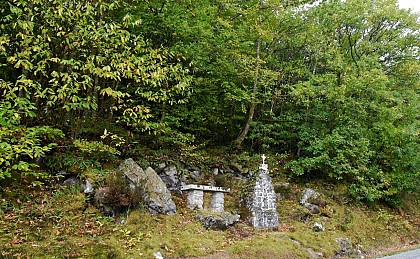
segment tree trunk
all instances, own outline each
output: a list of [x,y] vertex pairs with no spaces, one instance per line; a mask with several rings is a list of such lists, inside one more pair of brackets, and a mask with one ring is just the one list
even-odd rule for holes
[[[260,63],[259,61],[260,57],[261,39],[261,35],[259,35],[257,41],[256,55],[255,74],[254,82],[253,86],[250,106],[247,120],[241,132],[238,136],[233,142],[233,146],[238,149],[241,147],[242,143],[248,134],[250,127],[250,125],[253,119],[255,112],[256,105],[257,101],[256,98],[258,86],[259,74],[259,69]],[[259,14],[260,16],[263,8],[263,1],[261,0],[259,6]],[[258,24],[260,27],[261,23],[261,18],[259,18]]]

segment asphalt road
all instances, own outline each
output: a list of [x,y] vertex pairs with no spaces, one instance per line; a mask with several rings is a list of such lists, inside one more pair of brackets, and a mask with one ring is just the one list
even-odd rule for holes
[[381,259],[420,259],[420,249],[415,249],[417,250],[413,250],[405,252],[398,254],[393,255],[391,256],[381,257]]

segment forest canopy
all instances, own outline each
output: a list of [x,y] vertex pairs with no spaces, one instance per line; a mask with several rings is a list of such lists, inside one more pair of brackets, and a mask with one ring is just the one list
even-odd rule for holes
[[50,174],[37,166],[36,159],[42,157],[48,160],[50,166],[63,167],[74,165],[75,161],[89,161],[88,165],[100,171],[102,163],[127,156],[139,146],[153,148],[178,150],[182,147],[212,147],[229,146],[234,151],[247,150],[285,154],[289,158],[285,166],[291,176],[312,176],[348,183],[355,198],[368,201],[393,199],[401,193],[419,188],[420,164],[419,114],[420,106],[420,16],[398,8],[397,0],[325,0],[321,1],[299,0],[216,0],[191,1],[147,0],[84,0],[9,0],[0,2],[0,179],[31,179],[31,183],[38,183]]

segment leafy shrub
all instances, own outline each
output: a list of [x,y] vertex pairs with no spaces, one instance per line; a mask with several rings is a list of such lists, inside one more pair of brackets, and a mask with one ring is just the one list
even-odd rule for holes
[[107,190],[104,195],[103,199],[103,203],[112,208],[115,213],[119,213],[127,209],[138,206],[141,201],[140,196],[137,189],[132,190],[129,185],[129,181],[121,172],[117,171],[118,172],[113,172],[107,175],[106,182],[105,186]]
[[[0,179],[18,176],[31,176],[36,178],[34,180],[48,176],[45,172],[39,172],[35,169],[39,166],[34,162],[35,158],[42,157],[56,145],[53,141],[58,138],[64,137],[61,131],[48,126],[37,126],[29,127],[24,124],[24,121],[35,116],[35,106],[25,97],[21,97],[15,92],[18,91],[9,84],[0,79],[0,89],[4,89],[6,94],[0,100]],[[32,181],[36,184],[39,184],[39,181]]]
[[[401,192],[412,190],[419,184],[419,173],[418,169],[420,164],[419,147],[418,122],[412,106],[405,105],[400,95],[389,89],[392,85],[384,74],[375,70],[365,72],[364,76],[348,77],[343,86],[338,86],[333,82],[324,79],[321,86],[316,81],[306,84],[301,91],[311,91],[313,95],[306,105],[305,118],[297,127],[299,152],[296,159],[287,164],[293,175],[302,175],[309,176],[315,174],[324,178],[347,182],[350,187],[350,191],[355,198],[371,202],[381,199],[391,201],[397,198]],[[368,85],[369,89],[363,90]]]
[[90,157],[93,159],[103,161],[108,161],[115,158],[115,156],[120,154],[120,152],[115,148],[105,144],[103,142],[99,141],[74,140],[73,144],[76,149],[80,151],[80,155],[83,157]]
[[63,170],[80,175],[81,178],[89,178],[94,179],[97,181],[102,181],[107,172],[103,167],[103,163],[109,162],[115,160],[120,153],[117,149],[106,144],[101,141],[97,141],[75,140],[71,146],[63,153],[59,153],[47,159],[47,165],[55,171],[59,171]]

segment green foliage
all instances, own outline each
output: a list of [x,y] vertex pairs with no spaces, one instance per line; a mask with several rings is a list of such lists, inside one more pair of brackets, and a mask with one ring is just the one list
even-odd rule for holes
[[[220,144],[231,142],[237,135],[241,128],[253,95],[253,85],[257,74],[259,75],[261,88],[267,86],[273,82],[276,77],[276,73],[272,71],[264,61],[270,54],[265,52],[272,49],[261,48],[265,54],[260,56],[260,61],[256,56],[256,42],[259,37],[263,40],[263,46],[268,46],[273,38],[273,34],[278,22],[275,18],[276,12],[282,13],[279,1],[269,1],[265,4],[271,8],[264,8],[264,14],[259,13],[259,1],[249,1],[245,4],[240,1],[211,1],[181,2],[173,5],[171,1],[140,1],[131,11],[132,16],[141,18],[143,26],[139,33],[149,38],[157,46],[164,46],[172,51],[185,58],[184,63],[188,64],[192,78],[193,94],[186,105],[177,107],[176,120],[180,125],[179,130],[183,133],[187,132],[197,136],[197,140]],[[256,25],[255,20],[265,20],[264,26]],[[224,134],[219,134],[221,129]],[[256,63],[260,64],[256,69]]]
[[[161,123],[165,122],[164,118],[171,106],[186,102],[189,94],[187,71],[172,53],[164,49],[150,47],[145,39],[130,32],[129,28],[135,28],[139,26],[138,22],[127,19],[121,21],[114,15],[121,10],[120,4],[126,1],[93,1],[83,2],[71,1],[67,3],[60,1],[15,1],[10,6],[1,8],[3,28],[0,43],[1,66],[5,68],[3,75],[5,82],[18,83],[19,94],[30,98],[39,111],[38,117],[43,117],[43,123],[58,125],[67,131],[69,125],[72,137],[77,138],[82,122],[91,116],[96,120],[101,117],[141,131],[151,132],[158,131]],[[160,105],[160,109],[153,108]]]
[[91,141],[79,140],[75,140],[73,143],[74,147],[80,151],[80,155],[84,157],[88,157],[89,156],[93,158],[98,160],[107,161],[116,156],[114,155],[118,155],[121,153],[116,149],[99,141]]
[[[314,174],[336,180],[343,180],[351,184],[350,191],[356,198],[369,201],[382,199],[390,201],[396,198],[400,192],[416,189],[419,182],[419,121],[415,111],[420,108],[418,92],[419,79],[412,70],[401,74],[391,72],[406,67],[405,61],[418,68],[415,46],[419,41],[413,37],[419,33],[419,26],[412,17],[388,3],[383,3],[382,8],[354,0],[344,3],[325,3],[309,12],[320,26],[316,32],[339,39],[326,38],[327,42],[319,41],[319,50],[314,50],[316,55],[322,55],[322,60],[317,60],[311,76],[306,80],[293,85],[289,95],[298,115],[294,119],[297,144],[297,158],[288,165],[294,175],[307,175]],[[407,80],[406,73],[411,74],[411,79]],[[413,77],[418,78],[412,82]]]
[[171,149],[184,159],[191,159],[203,164],[207,157],[195,151],[198,147],[230,144],[234,139],[255,151],[288,154],[292,161],[287,165],[294,176],[317,176],[350,183],[353,196],[366,200],[384,199],[390,201],[405,191],[415,189],[419,178],[419,66],[418,53],[420,28],[417,15],[399,9],[394,0],[368,1],[359,0],[337,1],[321,1],[318,5],[302,6],[311,0],[281,1],[275,0],[225,1],[182,1],[175,4],[168,0],[138,1],[125,0],[73,1],[13,0],[0,4],[0,78],[2,94],[0,98],[0,116],[2,140],[1,177],[10,176],[12,170],[30,172],[32,158],[50,151],[59,128],[66,134],[68,146],[57,151],[51,162],[52,168],[102,171],[101,164],[121,156],[138,155],[137,150],[151,148],[155,150]]
[[99,182],[104,181],[104,177],[107,175],[108,171],[104,169],[104,164],[115,161],[120,153],[117,149],[106,144],[101,141],[97,141],[75,140],[69,148],[64,152],[58,152],[53,156],[48,158],[47,165],[56,172],[63,170],[76,174],[83,178],[88,178],[93,179]]
[[114,146],[117,148],[125,145],[126,143],[125,139],[117,134],[112,134],[114,133],[108,132],[105,128],[105,130],[102,136],[101,137],[102,140],[107,142],[112,146],[108,146],[109,151],[108,152],[113,154],[116,155],[120,155],[120,152],[114,148],[111,147]]
[[26,177],[28,176],[35,177],[32,181],[33,184],[42,183],[34,180],[48,176],[45,172],[36,170],[37,166],[34,160],[43,156],[56,145],[53,141],[64,136],[61,131],[47,126],[41,126],[27,127],[22,123],[25,119],[35,117],[35,106],[26,97],[21,97],[16,93],[16,89],[2,80],[0,80],[0,89],[4,94],[0,101],[0,179],[14,177]]

